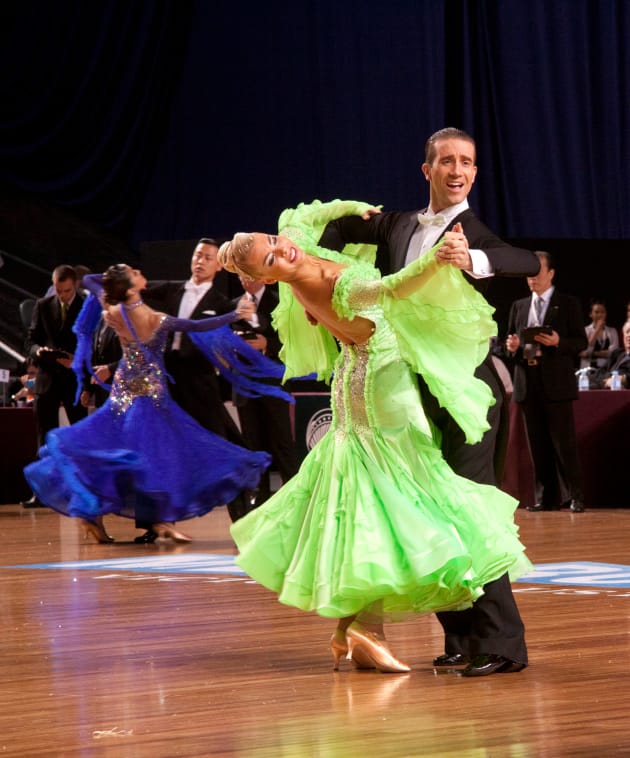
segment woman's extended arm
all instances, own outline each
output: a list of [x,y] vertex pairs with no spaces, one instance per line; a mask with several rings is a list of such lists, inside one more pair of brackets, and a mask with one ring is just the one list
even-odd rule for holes
[[84,276],[82,280],[83,286],[91,293],[96,297],[99,298],[103,291],[102,281],[103,279],[103,274],[90,274]]
[[241,319],[241,315],[236,310],[225,314],[198,320],[180,318],[168,316],[168,326],[169,330],[183,332],[201,332],[213,330]]
[[422,289],[435,275],[439,270],[442,267],[434,257],[426,258],[424,256],[414,261],[397,273],[384,277],[382,281],[382,285],[384,292],[398,299],[403,299]]
[[431,259],[418,259],[396,274],[386,276],[381,279],[365,279],[360,277],[346,276],[349,280],[347,288],[347,302],[349,307],[357,310],[361,308],[377,304],[382,297],[390,297],[401,301],[422,289],[435,275],[443,267],[432,257]]

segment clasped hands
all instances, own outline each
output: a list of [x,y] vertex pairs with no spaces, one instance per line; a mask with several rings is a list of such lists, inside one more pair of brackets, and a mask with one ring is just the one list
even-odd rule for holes
[[[443,265],[450,265],[462,270],[473,271],[473,266],[472,259],[469,252],[468,240],[463,231],[462,223],[458,223],[454,224],[451,230],[444,233],[442,243],[436,252],[435,258],[437,262]],[[371,208],[361,215],[364,220],[368,220],[371,216],[376,215],[381,212],[379,208]]]
[[473,267],[466,235],[464,234],[462,224],[458,222],[454,225],[450,231],[445,232],[442,243],[436,252],[435,258],[439,263],[451,265],[462,270],[472,271]]
[[242,319],[249,320],[256,314],[256,308],[253,302],[244,294],[239,301],[237,305],[236,311],[238,316]]

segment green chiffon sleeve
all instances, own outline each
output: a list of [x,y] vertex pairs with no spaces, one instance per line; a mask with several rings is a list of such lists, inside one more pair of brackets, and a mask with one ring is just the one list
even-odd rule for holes
[[[344,216],[355,215],[361,216],[368,210],[378,207],[364,202],[350,200],[346,201],[336,200],[325,202],[315,200],[310,203],[301,203],[295,208],[285,209],[280,215],[278,224],[279,234],[290,238],[308,252],[315,248],[319,251],[313,253],[319,255],[322,250],[317,244],[322,235],[327,224],[331,221]],[[377,246],[366,244],[346,244],[342,254],[350,259],[360,259],[374,265],[376,257]]]
[[426,254],[395,274],[378,279],[378,273],[361,264],[346,269],[336,283],[332,304],[339,316],[351,319],[358,314],[371,319],[375,305],[381,311],[395,335],[402,358],[417,374],[421,374],[432,393],[462,428],[469,443],[478,442],[489,427],[486,419],[488,408],[495,402],[491,391],[486,383],[474,377],[475,370],[488,354],[490,338],[496,334],[496,325],[492,317],[494,310],[455,267],[438,264],[434,253],[440,247],[440,242]]
[[[474,377],[474,371],[488,354],[490,339],[498,333],[493,317],[494,310],[481,295],[468,283],[460,270],[448,265],[440,265],[435,262],[435,253],[439,243],[432,250],[397,273],[383,278],[380,293],[380,302],[387,320],[395,331],[402,356],[415,372],[422,375],[431,392],[462,428],[469,443],[478,442],[489,427],[487,420],[487,409],[495,402],[490,389],[486,383]],[[420,288],[413,291],[414,280],[421,281]],[[426,277],[430,266],[432,272]]]
[[[283,381],[316,373],[318,379],[329,382],[338,352],[337,344],[333,336],[322,326],[309,323],[303,308],[295,299],[288,284],[279,283],[279,303],[272,315],[272,323],[282,343],[279,357],[286,367]],[[302,203],[298,207],[284,210],[280,216],[278,226],[279,234],[286,236],[308,253],[320,257],[352,264],[359,260],[374,261],[377,248],[373,245],[347,245],[342,254],[320,248],[317,243],[328,222],[345,215],[360,215],[374,206],[363,202],[334,200],[326,203],[316,200],[308,204]]]
[[329,382],[335,360],[338,354],[338,348],[334,337],[320,325],[312,325],[306,317],[304,309],[296,300],[287,284],[280,282],[278,287],[279,291],[279,302],[272,314],[272,326],[277,332],[282,345],[279,354],[279,359],[285,366],[283,382],[295,377],[304,377],[315,374],[318,380]]

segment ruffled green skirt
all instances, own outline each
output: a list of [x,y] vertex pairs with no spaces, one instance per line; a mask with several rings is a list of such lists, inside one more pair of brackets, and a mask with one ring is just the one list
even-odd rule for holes
[[400,357],[395,339],[383,319],[366,347],[345,347],[338,363],[332,388],[333,422],[329,431],[306,457],[297,475],[267,502],[230,527],[239,551],[237,562],[253,579],[277,593],[281,602],[328,617],[342,617],[373,610],[392,620],[406,618],[409,614],[468,608],[483,592],[483,585],[509,572],[513,579],[531,569],[512,518],[517,502],[494,487],[476,484],[454,474],[442,457],[420,403],[416,377]]

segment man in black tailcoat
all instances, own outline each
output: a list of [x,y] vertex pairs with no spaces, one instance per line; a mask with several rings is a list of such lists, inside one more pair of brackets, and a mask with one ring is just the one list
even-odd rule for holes
[[[233,402],[237,410],[243,436],[248,447],[253,450],[264,450],[272,454],[274,466],[279,474],[283,484],[296,473],[299,467],[292,433],[289,402],[284,399],[270,395],[262,395],[258,397],[246,397],[233,392]],[[281,346],[279,338],[271,323],[271,314],[278,304],[277,286],[267,285],[261,282],[240,277],[240,282],[248,297],[255,304],[256,314],[252,319],[235,322],[231,327],[254,347],[262,352],[270,359],[277,361]],[[269,471],[265,471],[261,478],[256,499],[257,506],[269,498],[271,494]],[[236,308],[236,300],[232,303]]]
[[[332,222],[326,227],[319,244],[327,248],[339,250],[347,243],[365,242],[379,245],[377,265],[384,274],[395,272],[427,251],[446,233],[446,240],[440,255],[441,260],[465,271],[471,284],[483,293],[491,277],[536,275],[540,265],[533,252],[513,247],[501,240],[480,221],[469,207],[467,198],[477,174],[475,141],[460,129],[446,128],[435,133],[427,140],[422,171],[430,187],[430,206],[423,211],[375,213],[368,218],[345,217]],[[484,587],[484,594],[469,610],[437,613],[445,632],[445,653],[434,659],[434,666],[465,665],[464,676],[481,676],[519,671],[527,665],[527,652],[522,621],[512,593],[509,577],[505,575]],[[425,410],[442,432],[442,451],[446,460],[456,473],[479,483],[494,484],[500,481],[507,442],[508,417],[503,387],[489,355],[476,371],[476,376],[490,386],[496,402],[488,412],[489,429],[480,442],[474,445],[466,444],[463,432],[446,411],[440,407],[419,375],[419,384]]]
[[[169,339],[165,354],[165,365],[173,380],[169,385],[172,397],[184,410],[206,429],[241,446],[245,446],[241,435],[225,406],[219,378],[214,368],[186,334],[174,333]],[[148,304],[171,315],[183,318],[202,319],[232,311],[234,307],[228,295],[216,286],[215,278],[220,269],[217,258],[218,242],[211,238],[201,238],[194,249],[190,265],[191,278],[184,282],[169,281],[147,288],[142,295]],[[242,516],[252,507],[249,494],[243,494],[227,506],[233,521]],[[152,542],[156,538],[147,525],[148,532],[136,541]],[[145,528],[144,524],[137,523],[138,527]]]

